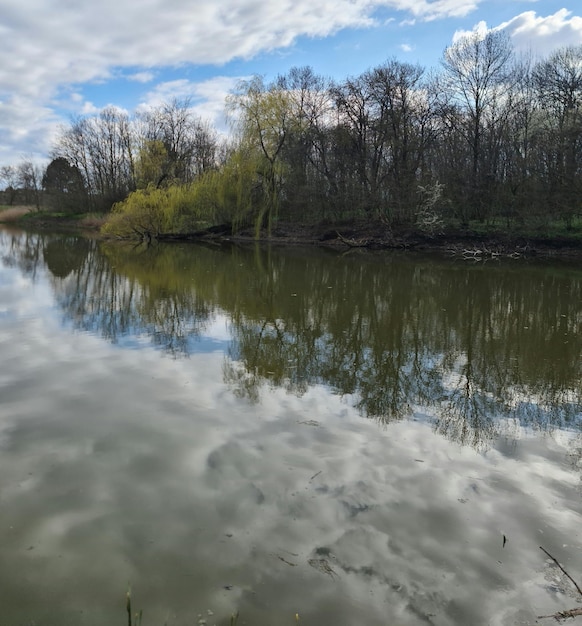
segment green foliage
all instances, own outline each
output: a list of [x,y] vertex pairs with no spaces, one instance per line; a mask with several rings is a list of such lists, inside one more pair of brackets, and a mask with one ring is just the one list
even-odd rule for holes
[[181,232],[194,226],[202,217],[197,210],[194,193],[191,185],[181,186],[174,186],[162,189],[149,185],[148,187],[131,193],[125,200],[114,205],[111,215],[102,229],[103,234],[126,238],[136,237],[141,238],[156,237],[163,233]]
[[260,202],[255,205],[254,220],[255,234],[258,239],[261,228],[267,227],[269,234],[274,220],[278,216],[280,196],[283,184],[283,175],[285,171],[284,149],[288,136],[299,129],[299,121],[293,113],[291,95],[283,88],[276,84],[266,86],[260,77],[255,77],[251,80],[240,83],[238,93],[231,97],[229,104],[239,115],[239,134],[242,144],[254,157],[261,193]]
[[200,206],[205,207],[206,211],[212,214],[216,223],[230,223],[235,231],[252,222],[255,213],[262,204],[262,188],[258,173],[260,162],[260,156],[254,150],[242,146],[232,152],[230,156],[221,169],[207,172],[194,185],[197,189],[198,199]]
[[81,210],[87,205],[87,196],[82,174],[78,167],[73,166],[64,157],[57,157],[48,165],[42,178],[42,186],[45,191],[45,204],[55,210],[61,210],[73,213]]
[[[234,117],[234,146],[224,148],[218,165],[215,137],[204,124],[193,119],[186,104],[175,101],[148,114],[135,134],[129,133],[125,118],[112,111],[96,120],[81,120],[61,138],[59,155],[77,168],[88,186],[87,201],[121,199],[128,189],[141,189],[117,206],[105,232],[126,237],[185,232],[211,224],[228,223],[235,229],[253,227],[257,238],[264,232],[271,233],[275,221],[308,223],[347,219],[381,220],[386,228],[406,226],[437,236],[451,220],[460,220],[465,228],[473,219],[485,224],[501,219],[505,227],[532,228],[558,221],[572,233],[582,213],[582,178],[579,165],[582,158],[582,47],[567,48],[532,66],[516,64],[509,40],[500,34],[473,32],[445,50],[442,75],[430,76],[420,67],[393,59],[363,74],[333,84],[314,75],[310,68],[294,68],[270,84],[258,77],[241,82],[226,102]],[[93,152],[104,157],[90,164],[83,151],[90,138],[102,136],[110,126],[116,128],[128,161],[123,167],[103,168],[111,152],[106,135]],[[13,173],[7,168],[3,175],[7,181]]]
[[[582,245],[582,217],[573,218],[571,224],[559,219],[553,219],[549,216],[543,216],[538,219],[534,216],[524,223],[512,223],[508,224],[505,218],[492,218],[486,222],[475,220],[470,221],[466,227],[467,233],[492,237],[508,237],[531,239],[535,241],[544,239],[559,240],[566,243]],[[450,226],[458,228],[459,223],[451,222]]]
[[253,223],[257,239],[263,226],[267,226],[270,232],[273,220],[277,217],[281,184],[280,180],[283,169],[283,164],[279,162],[274,163],[267,160],[264,155],[252,146],[243,146],[233,154],[231,161],[228,165],[226,183],[233,182],[236,190],[236,204],[237,210],[234,222],[235,226],[242,226]]
[[263,161],[262,156],[255,150],[242,147],[234,151],[221,169],[205,171],[193,183],[186,185],[172,185],[161,189],[151,184],[130,194],[123,202],[117,203],[102,230],[103,234],[124,238],[148,238],[170,233],[187,233],[216,223],[229,223],[236,229],[263,218],[266,204],[260,172]]
[[168,175],[169,167],[169,157],[166,148],[161,140],[146,140],[140,148],[138,154],[135,167],[136,171],[136,184],[138,188],[145,188],[151,184],[159,188]]

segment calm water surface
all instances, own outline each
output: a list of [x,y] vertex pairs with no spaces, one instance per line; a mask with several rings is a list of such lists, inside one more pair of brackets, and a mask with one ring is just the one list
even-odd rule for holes
[[312,250],[257,250],[179,245],[133,248],[59,235],[36,235],[0,229],[0,623],[5,626],[125,624],[125,591],[131,582],[134,607],[144,611],[143,625],[230,624],[230,615],[239,610],[239,624],[262,626],[299,623],[309,625],[507,625],[535,623],[536,616],[573,608],[580,602],[571,583],[538,547],[551,552],[574,578],[582,582],[582,270],[567,264],[517,262],[475,265],[412,255],[335,254]]

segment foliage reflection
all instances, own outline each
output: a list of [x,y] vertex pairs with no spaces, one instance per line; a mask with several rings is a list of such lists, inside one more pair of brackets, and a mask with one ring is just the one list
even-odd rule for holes
[[223,315],[228,319],[230,338],[225,349],[224,378],[237,395],[257,403],[264,385],[283,387],[290,393],[302,395],[313,385],[325,385],[358,407],[362,414],[386,422],[412,416],[429,415],[438,432],[460,442],[481,447],[492,437],[520,426],[548,429],[579,426],[582,401],[582,340],[578,332],[582,322],[582,273],[565,265],[529,265],[522,263],[471,266],[415,256],[393,255],[342,255],[298,248],[284,251],[178,245],[133,248],[109,244],[3,233],[0,237],[4,264],[19,266],[24,273],[36,275],[38,261],[45,260],[59,305],[75,327],[130,345],[146,338],[176,357],[208,349],[207,334],[210,324]]

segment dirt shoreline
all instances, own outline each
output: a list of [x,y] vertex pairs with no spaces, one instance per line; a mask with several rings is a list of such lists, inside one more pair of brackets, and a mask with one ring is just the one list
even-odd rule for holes
[[[407,228],[391,229],[380,223],[329,225],[324,224],[308,226],[279,223],[273,230],[270,238],[266,232],[261,233],[260,243],[274,245],[318,246],[342,250],[402,250],[445,253],[462,258],[478,260],[489,258],[582,258],[582,241],[567,238],[535,236],[528,237],[503,233],[481,234],[452,229],[436,235],[430,235]],[[161,235],[158,240],[170,242],[191,242],[200,241],[245,244],[256,243],[254,229],[243,230],[234,235],[230,234],[226,227],[216,227],[205,231],[180,235]]]
[[[353,221],[339,224],[327,223],[308,225],[280,222],[273,229],[270,237],[266,231],[261,232],[259,243],[280,246],[315,246],[341,250],[402,250],[443,253],[461,258],[477,260],[503,258],[582,258],[582,238],[514,234],[510,232],[494,232],[483,234],[449,227],[441,233],[432,235],[414,230],[409,227],[388,227],[380,222],[357,222]],[[0,222],[31,229],[54,230],[99,236],[99,228],[106,218],[86,220],[52,216],[36,212],[34,208],[18,206],[0,211]],[[161,235],[155,239],[164,242],[182,242],[231,243],[245,245],[256,243],[254,228],[243,229],[233,235],[228,225],[222,225],[191,233]]]

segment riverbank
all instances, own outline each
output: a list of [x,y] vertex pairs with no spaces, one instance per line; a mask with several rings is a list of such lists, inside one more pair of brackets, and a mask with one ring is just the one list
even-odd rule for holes
[[[302,224],[278,222],[270,235],[264,230],[261,234],[260,242],[275,245],[313,245],[345,250],[409,250],[441,252],[467,259],[481,260],[507,257],[582,258],[582,229],[568,231],[557,226],[526,230],[498,225],[472,224],[467,229],[455,224],[445,225],[441,232],[433,234],[414,229],[409,226],[388,226],[380,221],[351,220],[344,222],[322,222],[314,224]],[[108,214],[82,213],[75,214],[40,210],[26,206],[0,207],[0,223],[10,223],[24,228],[98,234]],[[230,242],[243,244],[256,242],[254,228],[250,227],[232,234],[229,225],[220,225],[190,233],[168,234],[159,236],[157,240],[171,242]]]
[[[430,234],[408,227],[389,227],[378,221],[352,221],[337,224],[327,223],[305,225],[277,223],[270,236],[266,231],[261,234],[261,242],[277,245],[314,245],[347,250],[408,250],[440,252],[469,259],[540,257],[582,257],[582,233],[563,234],[542,232],[523,232],[484,226],[479,230],[450,225],[437,234]],[[189,234],[165,235],[158,239],[165,241],[230,241],[238,243],[252,243],[256,241],[253,228],[244,229],[232,236],[227,226],[217,227]]]
[[107,214],[82,212],[76,213],[52,211],[24,205],[10,206],[0,205],[0,223],[17,225],[26,228],[45,230],[53,230],[82,233],[87,232],[98,233],[107,218]]
[[24,216],[32,212],[35,208],[28,206],[10,206],[0,205],[0,223],[4,223],[20,221]]

